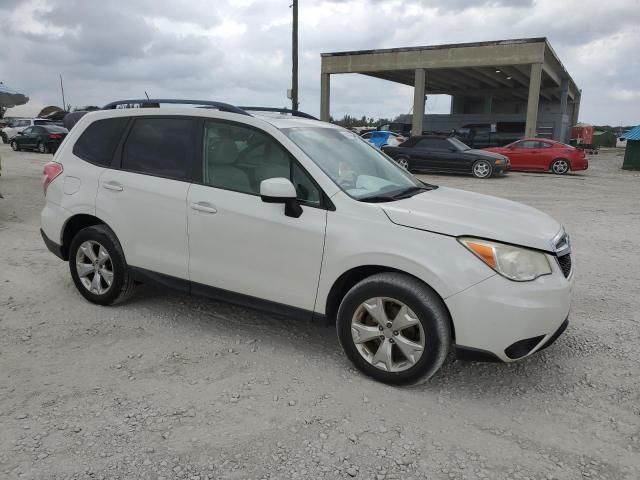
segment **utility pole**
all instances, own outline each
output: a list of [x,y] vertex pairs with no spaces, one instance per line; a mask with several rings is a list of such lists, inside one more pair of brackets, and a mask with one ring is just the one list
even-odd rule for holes
[[66,110],[66,106],[64,92],[62,75],[60,73],[60,82],[62,98],[62,108],[65,112]]
[[292,110],[298,110],[299,106],[298,95],[298,0],[293,0],[292,8],[293,12],[292,39],[292,91],[291,95],[292,105]]

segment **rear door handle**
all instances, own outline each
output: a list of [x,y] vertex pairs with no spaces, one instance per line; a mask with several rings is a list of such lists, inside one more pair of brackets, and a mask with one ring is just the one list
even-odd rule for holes
[[206,202],[199,202],[197,203],[191,203],[190,206],[192,209],[197,211],[210,214],[214,214],[217,213],[217,209],[210,204]]
[[123,191],[123,186],[120,184],[116,182],[106,182],[108,183],[103,183],[103,188],[114,191]]

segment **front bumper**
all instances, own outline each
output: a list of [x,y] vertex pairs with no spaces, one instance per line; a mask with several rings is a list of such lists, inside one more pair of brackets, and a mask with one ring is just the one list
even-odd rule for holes
[[560,270],[553,256],[548,256],[553,270],[552,275],[545,275],[531,282],[513,282],[499,275],[495,275],[445,300],[453,321],[459,358],[511,362],[528,356],[548,346],[559,337],[566,327],[573,284],[573,272],[567,280]]

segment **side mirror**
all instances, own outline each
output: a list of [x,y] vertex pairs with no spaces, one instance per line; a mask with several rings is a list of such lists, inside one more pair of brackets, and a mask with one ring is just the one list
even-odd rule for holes
[[300,217],[303,212],[302,207],[299,205],[295,188],[291,181],[285,178],[280,177],[278,178],[272,178],[264,180],[260,183],[260,195],[263,202],[270,203],[283,203],[285,206],[285,215],[295,218]]

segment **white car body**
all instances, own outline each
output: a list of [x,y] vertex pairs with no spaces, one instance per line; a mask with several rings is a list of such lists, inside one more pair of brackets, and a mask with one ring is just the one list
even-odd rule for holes
[[[303,213],[298,219],[283,215],[281,205],[263,202],[258,196],[93,165],[73,155],[73,145],[86,128],[97,119],[155,114],[148,109],[105,110],[86,114],[68,135],[53,158],[64,166],[64,172],[49,185],[41,218],[42,231],[49,248],[63,249],[69,245],[64,231],[76,215],[96,217],[111,228],[120,242],[129,266],[191,283],[193,292],[209,287],[262,302],[313,316],[335,316],[331,306],[332,290],[346,273],[367,267],[404,272],[429,285],[441,298],[450,312],[457,349],[508,362],[514,361],[504,352],[507,347],[525,338],[541,337],[521,359],[544,347],[568,318],[574,271],[564,275],[557,260],[556,244],[563,235],[563,227],[549,216],[530,207],[502,199],[443,187],[394,202],[366,203],[354,199],[339,187],[282,129],[296,127],[340,128],[328,123],[298,118],[252,117],[208,109],[162,107],[161,115],[221,119],[249,125],[272,136],[303,166],[336,208],[327,209],[303,207]],[[552,272],[530,281],[512,281],[497,273],[467,250],[458,239],[463,235],[492,240],[544,252]]]

